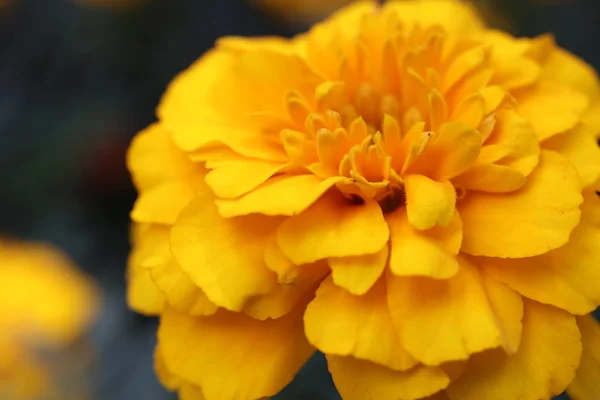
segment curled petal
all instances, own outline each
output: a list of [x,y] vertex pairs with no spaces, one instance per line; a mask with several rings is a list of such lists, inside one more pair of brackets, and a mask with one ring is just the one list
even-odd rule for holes
[[390,230],[391,243],[390,268],[395,276],[424,276],[436,279],[446,279],[457,274],[459,267],[456,257],[462,243],[462,225],[459,216],[456,212],[449,227],[438,227],[425,231],[418,231],[410,224],[404,210],[400,209],[386,216]]
[[[478,270],[461,258],[461,267],[456,275],[446,280],[435,280],[427,278],[403,278],[387,275],[388,293],[388,302],[392,318],[399,333],[402,344],[413,357],[427,365],[439,365],[447,361],[466,360],[475,353],[503,345],[506,341],[505,332],[500,323],[500,319],[503,315],[495,313],[495,305],[490,302],[483,280]],[[512,318],[503,320],[506,324],[519,324],[520,320]]]
[[196,386],[201,388],[206,400],[254,400],[262,397],[275,395],[288,383],[311,355],[313,350],[304,337],[302,322],[303,307],[300,305],[286,316],[278,319],[260,321],[241,314],[221,310],[209,317],[192,317],[167,310],[162,314],[158,335],[159,344],[166,367],[175,375]]
[[418,366],[406,371],[397,371],[366,361],[358,360],[352,357],[346,357],[331,355],[327,355],[328,365],[336,387],[344,400],[362,400],[367,399],[390,400],[415,400],[435,393],[447,387],[450,381],[449,377],[439,368]]
[[389,236],[389,230],[379,205],[371,200],[367,200],[361,205],[350,205],[337,192],[330,192],[311,207],[301,214],[289,218],[282,223],[277,232],[277,242],[283,253],[294,263],[298,265],[332,257],[339,257],[358,256],[377,253],[387,243]]
[[585,192],[585,201],[582,207],[582,215],[581,222],[574,230],[568,243],[560,248],[540,256],[522,259],[514,259],[480,258],[477,262],[485,271],[496,279],[506,284],[526,297],[561,308],[575,314],[587,314],[600,305],[600,294],[598,290],[600,283],[600,271],[597,266],[600,262],[600,224],[595,216],[600,208],[600,200],[592,189]]
[[364,295],[358,296],[352,294],[334,284],[333,280],[329,278],[322,283],[315,298],[308,306],[304,317],[306,334],[309,341],[319,350],[330,355],[349,356],[383,365],[395,370],[405,371],[415,366],[416,362],[401,346],[398,335],[391,319],[387,305],[385,283],[382,279]]
[[583,349],[581,362],[577,370],[575,378],[568,387],[567,391],[571,399],[576,400],[594,400],[598,394],[598,384],[600,381],[600,324],[596,321],[592,315],[582,316],[577,318],[577,322],[582,338]]
[[582,200],[578,175],[571,163],[563,157],[553,152],[543,151],[538,167],[529,177],[526,185],[518,191],[501,195],[472,192],[457,205],[463,221],[463,242],[462,251],[469,254],[493,257],[516,258],[538,255],[561,246],[567,242],[572,231],[579,222],[580,218],[579,206]]
[[274,289],[277,280],[275,274],[266,267],[264,259],[264,253],[269,235],[275,230],[280,221],[279,219],[255,215],[227,219],[219,215],[212,196],[209,190],[205,190],[191,202],[189,206],[182,212],[171,232],[171,250],[181,268],[206,295],[211,302],[219,306],[240,312],[248,298],[269,292]]
[[579,332],[574,317],[561,310],[531,301],[526,301],[522,338],[518,353],[509,356],[501,350],[491,350],[473,356],[460,378],[449,387],[447,392],[451,400],[473,400],[536,399],[547,399],[562,392],[573,379],[580,359],[582,349]]

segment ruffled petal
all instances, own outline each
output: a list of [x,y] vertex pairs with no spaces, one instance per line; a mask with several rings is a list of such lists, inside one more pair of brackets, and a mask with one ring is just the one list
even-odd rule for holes
[[526,185],[517,192],[499,195],[473,192],[457,204],[463,223],[463,245],[461,251],[469,254],[493,257],[520,258],[542,254],[563,245],[567,242],[572,231],[579,222],[580,218],[579,206],[582,200],[578,175],[571,163],[563,157],[553,152],[543,151],[538,166],[529,177]]
[[329,272],[325,262],[318,262],[318,263],[303,265],[298,268],[297,273],[292,281],[288,283],[280,283],[269,293],[251,298],[245,305],[243,311],[247,315],[260,320],[264,320],[268,318],[279,318],[290,312],[297,303],[309,293],[313,293],[318,286],[319,282],[323,280]]
[[143,224],[137,224],[132,227],[132,251],[129,256],[127,268],[127,289],[126,298],[128,307],[139,313],[149,315],[158,315],[163,309],[165,305],[165,300],[164,296],[154,283],[151,278],[149,271],[143,266],[142,262],[148,258],[156,256],[156,247],[161,245],[162,236],[160,231],[164,228]]
[[[448,361],[465,360],[475,353],[500,346],[506,342],[505,329],[501,329],[499,315],[494,310],[496,302],[492,304],[488,299],[485,285],[479,271],[462,258],[459,272],[448,280],[436,280],[425,278],[401,278],[388,274],[388,302],[392,318],[399,333],[402,344],[413,357],[427,365],[439,365]],[[505,323],[519,323],[520,321],[505,319]]]
[[308,306],[304,317],[306,337],[319,350],[329,355],[348,356],[386,366],[392,369],[404,371],[415,366],[416,362],[401,346],[399,338],[388,311],[386,296],[386,289],[384,280],[380,280],[368,293],[362,296],[356,296],[339,287],[329,278],[322,283],[315,298]]
[[407,175],[404,180],[406,195],[406,207],[408,220],[412,226],[419,230],[427,230],[432,228],[437,225],[444,226],[448,226],[451,222],[455,213],[456,197],[456,193],[453,186],[449,181],[439,182],[433,180],[423,175]]
[[328,365],[335,385],[344,400],[363,400],[367,399],[388,400],[415,400],[435,393],[447,387],[450,382],[449,378],[440,368],[417,366],[407,371],[397,371],[366,361],[358,360],[352,357],[346,357],[331,355],[327,355]]
[[287,176],[272,178],[251,192],[237,199],[216,200],[220,214],[225,217],[231,217],[256,213],[267,215],[284,215],[288,216],[298,214],[305,210],[321,197],[324,193],[337,183],[346,178],[335,177],[324,180],[314,175],[300,175],[296,176]]
[[217,166],[206,175],[206,181],[217,197],[224,198],[236,198],[249,192],[257,187],[274,175],[283,170],[287,166],[284,164],[270,161],[246,159],[223,163]]
[[182,270],[189,275],[193,282],[200,287],[212,303],[233,311],[241,311],[248,298],[269,292],[274,289],[277,281],[276,275],[265,266],[264,253],[269,235],[275,230],[280,221],[279,219],[256,215],[226,219],[219,215],[210,190],[205,190],[191,202],[189,206],[182,212],[171,232],[171,250]]
[[600,200],[592,189],[585,192],[585,201],[582,206],[582,215],[581,222],[574,230],[568,243],[564,246],[558,249],[537,257],[505,260],[494,258],[481,258],[476,262],[490,275],[527,297],[542,303],[549,304],[563,309],[575,314],[587,314],[600,305],[600,270],[598,266],[600,262],[600,225],[595,217],[600,209]]
[[446,279],[458,273],[459,266],[456,258],[462,242],[462,224],[459,216],[456,212],[451,223],[448,227],[438,227],[425,231],[417,231],[409,222],[404,209],[399,209],[394,212],[385,216],[390,230],[391,243],[390,270],[397,276],[424,276],[436,279]]
[[487,351],[473,356],[460,378],[446,389],[451,400],[474,400],[537,399],[547,399],[562,392],[573,379],[581,354],[580,336],[574,317],[563,311],[553,307],[539,304],[528,300],[525,304],[522,339],[518,352],[510,356],[500,350]]
[[136,135],[131,144],[127,154],[127,165],[137,189],[141,191],[145,191],[160,185],[178,180],[184,179],[197,167],[187,158],[186,154],[177,148],[174,144],[171,138],[171,134],[164,129],[160,124],[156,123],[150,126]]
[[600,175],[600,147],[597,145],[595,137],[597,133],[594,129],[583,124],[580,124],[569,132],[555,136],[543,142],[543,148],[555,151],[569,159],[577,171],[581,181],[582,187],[586,187],[594,183]]
[[218,46],[209,52],[172,82],[159,107],[158,112],[161,121],[167,129],[173,132],[173,139],[180,148],[190,151],[212,143],[222,143],[244,156],[270,160],[283,160],[285,155],[280,145],[274,145],[273,136],[280,132],[270,132],[268,126],[256,125],[249,114],[265,111],[286,115],[284,97],[289,90],[295,90],[309,99],[320,80],[301,59],[294,56],[266,49],[244,49],[240,47]]
[[293,379],[294,375],[313,353],[313,349],[305,339],[302,324],[302,314],[304,307],[300,305],[283,318],[262,321],[256,320],[242,314],[221,310],[214,315],[207,317],[192,317],[167,310],[162,315],[158,335],[159,345],[167,368],[175,375],[202,389],[206,400],[254,400],[262,397],[274,395]]
[[389,252],[389,246],[386,244],[378,253],[361,256],[355,256],[335,258],[329,258],[328,262],[331,272],[333,280],[336,285],[344,288],[354,295],[363,295],[372,287],[382,274],[388,262]]
[[577,322],[582,338],[583,351],[581,361],[574,380],[572,381],[567,390],[569,397],[573,400],[593,400],[597,399],[600,388],[600,324],[590,315],[577,318]]
[[[152,280],[157,288],[162,292],[168,304],[179,312],[186,313],[193,316],[205,316],[214,314],[219,308],[209,300],[204,293],[179,266],[173,257],[170,255],[164,260],[151,260],[144,263],[144,267],[148,269]],[[168,242],[169,236],[168,231],[165,238]]]
[[589,104],[589,100],[585,95],[566,86],[546,81],[543,81],[535,87],[517,98],[518,102],[518,111],[520,115],[528,119],[533,125],[539,140],[544,140],[553,136],[559,133],[563,133],[575,127],[580,121]]
[[133,221],[143,223],[151,223],[172,225],[175,221],[180,213],[189,203],[194,197],[196,193],[196,188],[187,181],[175,181],[173,182],[164,184],[143,192],[142,191],[135,203],[130,216]]
[[337,192],[330,192],[303,213],[289,218],[282,223],[277,232],[277,242],[283,253],[294,263],[298,265],[332,257],[339,257],[358,256],[377,253],[387,243],[389,236],[389,230],[378,203],[367,199],[363,205],[350,205]]

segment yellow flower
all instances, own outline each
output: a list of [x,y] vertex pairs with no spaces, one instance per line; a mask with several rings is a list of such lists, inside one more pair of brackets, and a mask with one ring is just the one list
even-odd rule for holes
[[0,240],[0,398],[21,399],[33,399],[39,396],[58,396],[66,399],[66,393],[58,393],[49,375],[57,373],[57,366],[49,366],[38,356],[37,351],[59,351],[65,349],[76,341],[92,321],[95,315],[97,302],[97,292],[87,279],[74,270],[71,261],[57,250],[46,245],[37,243],[22,243],[4,240]]
[[326,15],[339,8],[352,2],[352,0],[249,0],[258,6],[276,14],[282,16],[295,20],[302,20],[318,18]]
[[[470,6],[458,1],[426,0],[354,4],[294,40],[225,38],[171,84],[158,109],[158,122],[136,136],[127,159],[140,195],[131,214],[136,226],[129,272],[130,306],[144,313],[161,315],[155,366],[165,385],[187,399],[256,399],[280,392],[316,349],[325,353],[334,382],[344,400],[409,400],[428,397],[455,400],[546,399],[565,390],[583,359],[573,389],[583,399],[600,393],[600,378],[593,380],[594,358],[582,357],[582,340],[575,316],[586,316],[600,304],[600,197],[600,152],[594,138],[599,131],[600,84],[594,71],[582,61],[556,46],[550,36],[522,40],[487,28]],[[598,329],[581,325],[582,333]]]

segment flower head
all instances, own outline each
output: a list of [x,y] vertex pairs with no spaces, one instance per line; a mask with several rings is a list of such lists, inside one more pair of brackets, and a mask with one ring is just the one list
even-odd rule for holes
[[586,315],[600,305],[598,251],[600,151],[595,141],[600,84],[593,69],[555,45],[550,36],[521,40],[487,28],[468,4],[449,0],[389,1],[381,8],[371,1],[353,4],[294,40],[225,38],[171,84],[158,109],[159,121],[137,136],[129,152],[129,165],[140,194],[131,214],[136,226],[130,269],[130,304],[138,310],[161,315],[156,367],[165,384],[185,398],[256,399],[275,394],[287,384],[315,348],[326,354],[333,381],[344,399],[410,400],[427,397],[455,400],[542,399],[560,393],[573,381],[583,350],[575,315]]
[[[35,399],[50,396],[57,396],[61,398],[72,398],[58,387],[59,382],[51,379],[61,372],[59,365],[50,365],[43,355],[58,353],[64,364],[66,360],[66,351],[84,332],[93,320],[97,307],[97,292],[88,279],[78,273],[67,258],[57,250],[44,244],[34,243],[22,243],[0,239],[0,398],[21,399]],[[72,385],[68,391],[75,390]]]

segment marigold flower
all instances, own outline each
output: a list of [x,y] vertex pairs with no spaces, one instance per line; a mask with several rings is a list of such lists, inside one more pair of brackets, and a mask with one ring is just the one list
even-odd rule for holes
[[97,309],[97,291],[90,282],[73,268],[72,262],[57,250],[45,244],[19,242],[0,240],[0,398],[21,399],[31,399],[56,395],[60,398],[70,398],[53,384],[51,374],[57,374],[56,367],[48,365],[36,354],[40,351],[51,352],[64,350],[78,339],[93,320]]
[[305,20],[323,17],[329,14],[333,11],[352,2],[351,0],[249,0],[258,6],[276,14],[285,17],[295,20]]
[[140,194],[131,215],[136,224],[130,274],[130,305],[141,312],[160,315],[155,367],[164,384],[185,399],[256,399],[278,393],[317,348],[326,355],[334,383],[344,400],[410,400],[423,398],[459,400],[546,399],[563,391],[571,382],[579,399],[592,399],[600,390],[595,357],[581,352],[597,339],[598,327],[584,317],[600,305],[600,197],[600,153],[596,141],[600,84],[594,71],[580,59],[557,47],[550,36],[522,40],[487,28],[470,6],[454,0],[363,2],[350,6],[293,40],[225,38],[171,84],[158,109],[159,121],[135,137],[127,161]]

